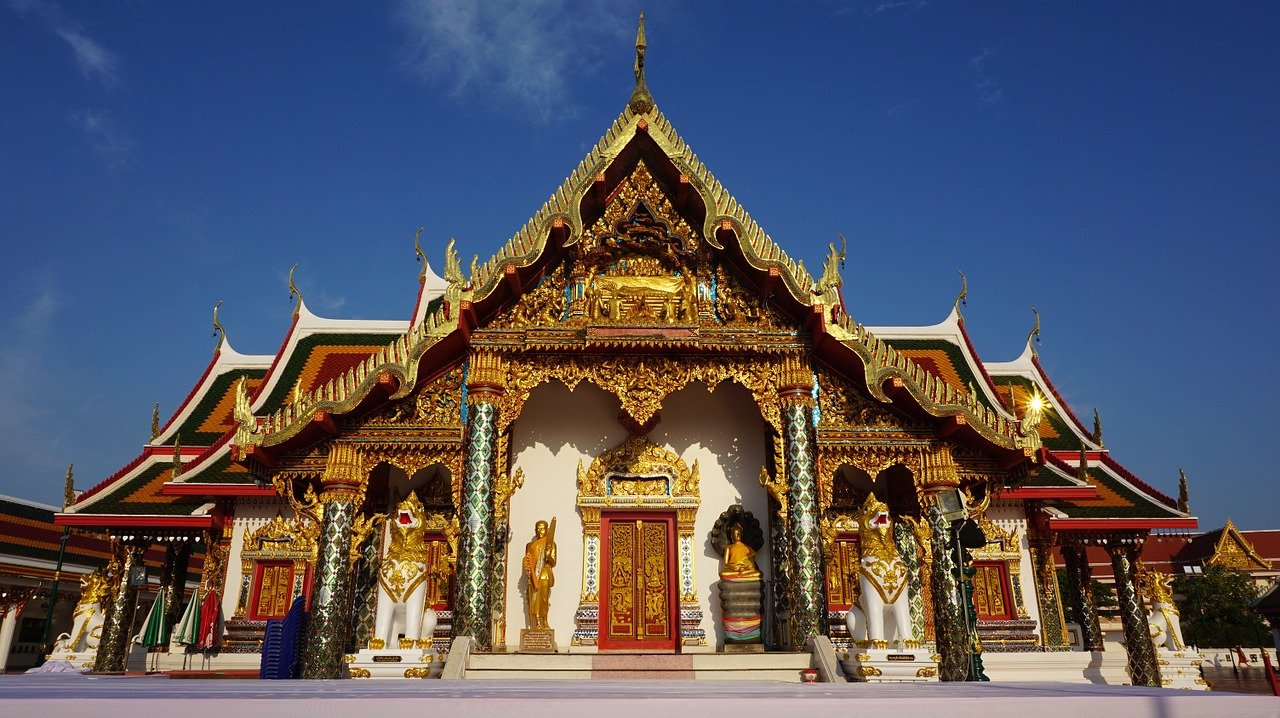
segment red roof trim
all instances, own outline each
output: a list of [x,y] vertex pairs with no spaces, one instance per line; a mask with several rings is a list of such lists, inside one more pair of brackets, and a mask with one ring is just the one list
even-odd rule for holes
[[1158,501],[1173,509],[1177,510],[1177,502],[1172,498],[1162,493],[1139,478],[1108,455],[1104,455],[1101,460],[1102,463],[1126,480]]
[[240,497],[273,497],[277,495],[274,487],[262,487],[252,484],[179,483],[166,482],[159,493],[166,496],[198,496],[221,497],[231,496]]
[[1088,437],[1092,440],[1092,433],[1084,427],[1069,405],[1063,398],[1049,378],[1045,370],[1038,360],[1038,358],[1033,351],[1032,362],[1046,386],[1057,401],[1058,404],[1064,408],[1068,416],[1080,431],[1081,435]]
[[1162,519],[1158,518],[1142,519],[1103,518],[1099,519],[1093,518],[1089,519],[1049,518],[1049,528],[1053,530],[1073,531],[1100,530],[1155,529],[1178,528],[1196,528],[1199,522],[1195,517]]
[[212,528],[213,516],[167,515],[115,515],[93,514],[67,514],[59,513],[54,516],[53,524],[61,526],[122,527],[159,527]]
[[211,360],[198,380],[191,389],[186,397],[165,423],[159,432],[158,437],[164,435],[177,418],[196,396],[199,389],[203,386],[205,381],[210,375],[217,363],[220,356],[222,343],[221,341],[218,347],[215,351]]
[[94,495],[107,487],[123,476],[134,470],[153,454],[153,452],[148,452],[145,447],[143,452],[122,468],[101,482],[81,493],[77,498],[77,504]]
[[[1003,406],[1003,402],[1000,399],[999,391],[992,378],[988,373],[968,334],[964,324],[963,316],[957,311],[957,324],[970,356],[973,362],[977,367],[982,376],[991,390],[991,393],[997,403]],[[1012,407],[1005,407],[1008,411],[1012,412]]]
[[275,370],[284,354],[297,328],[300,317],[300,313],[293,317],[289,330],[286,333],[281,345],[256,390],[250,398],[250,404],[256,403],[262,393],[271,381]]

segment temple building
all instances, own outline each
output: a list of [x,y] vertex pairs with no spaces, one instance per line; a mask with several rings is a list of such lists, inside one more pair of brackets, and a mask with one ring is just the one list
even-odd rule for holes
[[[1057,393],[1032,347],[1009,362],[983,362],[969,340],[958,301],[940,325],[867,328],[842,297],[844,247],[832,246],[817,277],[785,252],[711,174],[656,106],[644,80],[645,40],[641,24],[634,89],[623,111],[547,202],[494,256],[465,265],[451,242],[438,277],[418,245],[422,267],[409,321],[348,321],[317,317],[299,296],[279,352],[253,357],[233,351],[220,325],[218,349],[184,401],[135,460],[83,494],[56,516],[58,524],[108,532],[119,539],[109,617],[132,615],[136,592],[118,578],[148,550],[195,542],[206,548],[198,600],[217,603],[223,617],[203,624],[212,666],[266,667],[290,632],[290,610],[307,611],[295,646],[303,678],[477,676],[482,671],[607,672],[636,651],[678,657],[690,671],[715,670],[722,657],[746,678],[815,669],[824,680],[1051,679],[1166,684],[1139,582],[1137,558],[1153,529],[1195,528],[1196,519],[1122,466]],[[1114,569],[1128,649],[1104,644],[1088,590],[1087,550],[1102,550]],[[124,620],[108,619],[94,665],[99,671],[121,670],[131,630]],[[1064,555],[1071,586],[1058,585],[1053,551]],[[1067,626],[1063,606],[1072,604],[1081,624]],[[160,666],[181,664],[177,649]]]

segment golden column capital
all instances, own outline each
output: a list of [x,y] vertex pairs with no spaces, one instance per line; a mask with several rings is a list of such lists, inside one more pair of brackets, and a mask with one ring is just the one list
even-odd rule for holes
[[365,481],[361,453],[355,445],[344,442],[333,442],[330,447],[325,470],[321,478],[321,502],[327,502],[337,500],[354,500],[363,493]]
[[476,352],[471,356],[467,384],[469,401],[491,401],[495,398],[502,396],[505,391],[506,377],[506,361],[504,355],[493,351],[482,350]]

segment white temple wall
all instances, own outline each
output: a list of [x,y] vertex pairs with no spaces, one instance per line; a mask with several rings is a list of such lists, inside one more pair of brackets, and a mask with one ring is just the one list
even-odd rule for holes
[[279,512],[286,516],[292,516],[292,511],[283,499],[277,497],[267,498],[254,497],[250,498],[241,497],[236,500],[232,530],[232,538],[226,563],[226,576],[222,599],[222,610],[225,618],[230,618],[235,612],[243,579],[241,553],[247,536],[270,521]]
[[583,558],[583,524],[576,507],[578,462],[589,466],[594,457],[624,441],[628,434],[616,420],[621,407],[615,397],[584,381],[573,392],[557,381],[535,388],[513,426],[510,440],[511,471],[521,468],[526,481],[511,499],[506,591],[506,638],[508,646],[518,646],[519,630],[528,626],[525,605],[526,586],[521,566],[526,544],[532,539],[535,521],[557,518],[555,584],[551,592],[548,621],[562,650],[568,646],[576,627],[574,621],[581,594]]
[[[524,608],[525,585],[521,564],[525,546],[533,537],[534,522],[557,517],[557,564],[548,621],[562,650],[568,646],[575,627],[574,618],[581,594],[583,565],[582,522],[576,507],[578,462],[587,468],[595,457],[625,441],[627,433],[616,420],[621,408],[616,398],[584,381],[572,393],[561,383],[545,384],[534,390],[514,424],[511,437],[511,470],[522,468],[526,484],[512,497],[507,569],[507,644],[514,647],[527,621]],[[765,460],[763,421],[751,395],[739,386],[725,382],[714,393],[697,383],[668,397],[661,410],[661,423],[649,434],[652,441],[675,452],[691,467],[699,461],[701,502],[695,523],[695,583],[709,647],[723,644],[717,583],[720,557],[710,546],[709,536],[717,517],[732,504],[740,503],[760,520],[767,537],[767,498],[757,479]],[[769,556],[767,545],[756,558],[765,580],[769,580]]]

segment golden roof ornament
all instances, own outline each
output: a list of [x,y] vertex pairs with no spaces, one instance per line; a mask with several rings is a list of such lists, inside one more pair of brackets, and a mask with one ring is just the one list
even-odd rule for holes
[[214,335],[218,340],[215,346],[215,355],[223,344],[227,341],[225,329],[219,319],[219,310],[224,300],[219,300],[215,305],[213,312],[213,329]]
[[159,403],[158,401],[154,403],[151,419],[151,440],[155,440],[159,436],[160,432]]
[[1099,448],[1104,446],[1102,439],[1102,428],[1099,411],[1095,406],[1094,413],[1094,418],[1092,440]]
[[424,226],[420,226],[417,230],[414,237],[414,242],[417,261],[422,264],[419,274],[420,281],[425,278],[428,267],[428,263],[427,258],[420,244],[420,236],[424,230]]
[[635,86],[628,103],[628,108],[635,114],[645,114],[653,111],[655,103],[645,81],[644,72],[645,53],[647,48],[644,21],[644,14],[642,10],[639,16],[636,46],[636,56],[634,69],[635,77]]
[[171,465],[171,480],[176,480],[180,477],[182,472],[181,450],[182,449],[180,435],[176,435]]
[[295,300],[293,310],[293,317],[295,320],[299,317],[303,301],[302,293],[296,285],[294,281],[294,274],[299,264],[295,262],[294,266],[289,270],[288,281],[291,300]]
[[1186,514],[1190,514],[1189,501],[1189,491],[1187,475],[1184,470],[1180,468],[1179,470],[1180,478],[1179,483],[1178,510]]
[[958,273],[962,281],[962,287],[953,304],[954,311],[959,315],[961,314],[960,307],[962,306],[967,306],[967,278],[965,274],[962,270],[958,270]]
[[1040,343],[1040,317],[1034,305],[1031,310],[1035,318],[1034,326],[1028,336],[1027,341],[1027,346],[1031,349],[1033,357],[1038,357],[1038,353],[1034,345]]
[[76,500],[76,493],[74,487],[73,468],[74,464],[69,464],[66,472],[64,488],[64,503],[63,507],[64,511],[75,504]]
[[1077,479],[1083,483],[1087,483],[1089,475],[1088,472],[1088,458],[1085,444],[1081,440],[1079,454],[1079,463],[1077,469]]

